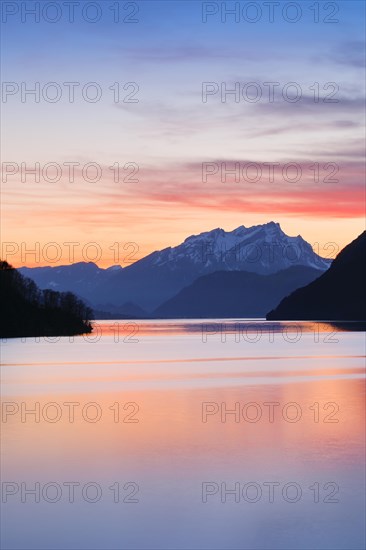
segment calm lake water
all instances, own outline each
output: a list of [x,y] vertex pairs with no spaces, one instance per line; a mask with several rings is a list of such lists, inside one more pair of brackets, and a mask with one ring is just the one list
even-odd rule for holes
[[176,321],[98,322],[95,334],[76,338],[9,340],[2,343],[2,549],[262,549],[314,549],[349,550],[365,548],[364,454],[365,450],[365,332],[349,332],[324,323],[281,323],[250,321]]

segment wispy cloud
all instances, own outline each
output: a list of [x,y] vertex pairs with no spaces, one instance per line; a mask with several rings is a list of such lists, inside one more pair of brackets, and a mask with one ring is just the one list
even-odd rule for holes
[[341,44],[334,50],[330,56],[330,59],[334,62],[339,64],[362,68],[366,67],[365,66],[365,41],[348,41]]

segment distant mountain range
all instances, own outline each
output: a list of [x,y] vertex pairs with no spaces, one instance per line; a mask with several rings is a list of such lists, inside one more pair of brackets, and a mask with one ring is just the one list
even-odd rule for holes
[[[40,288],[49,288],[60,291],[71,291],[77,294],[96,310],[115,315],[119,314],[139,317],[150,316],[161,306],[199,278],[217,272],[246,272],[259,275],[269,275],[295,267],[303,267],[321,273],[329,268],[332,261],[319,257],[301,236],[290,237],[284,233],[278,223],[270,222],[266,224],[247,228],[242,226],[230,232],[218,229],[188,237],[182,244],[154,252],[127,267],[113,266],[105,270],[92,263],[78,263],[66,266],[30,268],[24,267],[18,270],[24,275],[33,279]],[[279,299],[293,290],[295,286],[291,285]],[[304,279],[303,285],[310,281]]]
[[328,271],[323,274],[319,278],[303,288],[296,290],[289,296],[283,299],[279,305],[267,315],[267,320],[321,320],[344,321],[366,321],[366,230],[359,237],[348,245],[339,253]]
[[71,291],[81,296],[92,298],[96,287],[100,284],[108,284],[109,280],[117,273],[122,271],[122,267],[118,265],[105,269],[99,267],[92,262],[79,262],[74,264],[62,266],[52,267],[48,266],[31,268],[23,267],[18,270],[21,274],[34,280],[41,289],[47,288],[59,291]]

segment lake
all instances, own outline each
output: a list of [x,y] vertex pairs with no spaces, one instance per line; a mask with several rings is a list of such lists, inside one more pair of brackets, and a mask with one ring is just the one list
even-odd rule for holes
[[284,323],[253,320],[193,321],[97,321],[94,334],[70,338],[15,339],[2,342],[2,523],[1,546],[5,549],[181,549],[277,549],[316,549],[349,550],[365,548],[365,467],[365,333],[349,331],[326,323]]

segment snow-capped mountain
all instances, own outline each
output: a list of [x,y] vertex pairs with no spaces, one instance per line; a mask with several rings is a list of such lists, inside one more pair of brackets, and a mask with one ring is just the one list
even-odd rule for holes
[[219,229],[188,237],[182,244],[154,252],[128,267],[109,280],[109,284],[103,287],[99,286],[96,290],[100,303],[110,302],[112,295],[117,304],[129,300],[150,312],[200,276],[217,271],[232,271],[236,270],[253,272],[259,274],[270,274],[294,266],[312,267],[322,272],[328,269],[331,262],[315,254],[310,245],[299,236],[291,238],[285,234],[277,223],[271,222],[267,224],[246,228],[242,226],[229,233]]
[[191,262],[205,271],[219,270],[244,270],[257,273],[268,274],[297,265],[304,265],[317,269],[324,270],[328,268],[331,262],[315,254],[310,245],[301,236],[290,237],[285,234],[278,223],[271,222],[267,224],[250,227],[241,226],[229,233],[219,228],[211,231],[188,237],[181,245],[173,248],[168,248],[150,255],[146,259],[151,259],[151,264],[155,266],[169,266],[174,271],[180,263]]
[[317,255],[309,244],[301,236],[290,237],[285,234],[278,223],[270,222],[266,224],[250,227],[241,226],[229,233],[220,228],[188,237],[182,244],[154,252],[126,268],[102,270],[93,264],[76,264],[59,268],[49,268],[21,269],[23,274],[34,279],[41,288],[54,288],[58,290],[72,290],[101,310],[105,304],[113,304],[117,307],[129,301],[148,312],[153,310],[199,277],[218,271],[246,271],[264,275],[275,273],[293,266],[305,266],[319,270],[319,274],[327,269],[331,262]]

